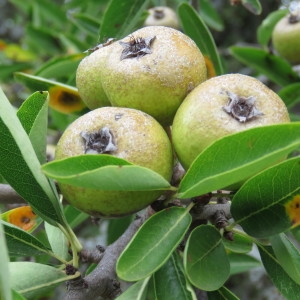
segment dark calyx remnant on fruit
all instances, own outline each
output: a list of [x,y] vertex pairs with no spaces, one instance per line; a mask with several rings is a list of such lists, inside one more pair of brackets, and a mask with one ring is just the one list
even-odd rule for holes
[[95,154],[110,153],[116,150],[117,150],[112,133],[111,132],[108,127],[103,127],[98,131],[90,133],[86,132],[81,132],[81,136],[83,139],[85,143],[85,154]]
[[119,41],[120,45],[124,48],[121,55],[120,60],[137,57],[138,58],[143,56],[147,54],[151,54],[152,52],[150,48],[151,48],[152,43],[156,37],[152,37],[142,38],[141,37],[135,38],[131,36],[129,42],[125,42]]
[[153,15],[155,19],[159,20],[164,18],[165,16],[164,10],[159,8],[155,8],[154,11],[154,15]]
[[258,110],[255,106],[255,97],[252,96],[246,97],[239,96],[229,91],[225,91],[228,96],[229,100],[227,105],[223,106],[223,110],[242,123],[250,120],[253,118],[264,115],[263,114],[263,113]]
[[299,22],[300,22],[300,13],[294,13],[296,14],[291,13],[288,18],[288,22],[291,24],[295,24]]

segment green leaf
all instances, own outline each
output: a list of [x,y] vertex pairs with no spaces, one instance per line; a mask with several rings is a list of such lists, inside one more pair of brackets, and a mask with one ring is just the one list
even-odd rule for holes
[[298,299],[300,291],[300,286],[293,281],[286,273],[282,267],[280,263],[276,258],[274,254],[273,250],[271,246],[259,246],[258,248],[264,266],[269,276],[273,283],[284,297],[287,299]]
[[180,18],[185,34],[192,38],[199,48],[204,56],[207,56],[211,61],[215,69],[215,74],[220,75],[224,73],[222,64],[213,38],[209,30],[205,24],[195,10],[190,5],[186,3],[181,3],[178,8],[178,14]]
[[246,235],[235,231],[234,233],[233,231],[234,236],[233,237],[233,241],[223,238],[223,242],[226,249],[232,252],[239,253],[246,253],[251,251],[253,246],[252,238],[246,236]]
[[42,168],[43,172],[49,177],[55,179],[59,182],[71,185],[102,190],[121,191],[144,191],[166,189],[171,189],[170,183],[157,173],[149,169],[135,165],[133,165],[122,159],[109,155],[101,154],[99,155],[81,155],[55,161],[45,164]]
[[131,33],[138,24],[143,12],[145,11],[149,3],[149,0],[111,0],[108,5],[104,15],[102,23],[100,29],[100,41],[102,42],[108,38],[120,38],[125,36]]
[[66,218],[69,225],[72,229],[75,228],[81,224],[90,217],[90,215],[81,211],[70,205],[66,205],[65,207],[64,205],[64,214]]
[[259,72],[265,75],[272,81],[277,84],[281,86],[285,86],[292,83],[299,82],[300,79],[297,73],[293,70],[291,65],[287,61],[264,50],[252,47],[242,47],[234,46],[230,48],[231,54],[237,59],[241,62],[249,66]]
[[238,253],[229,253],[228,256],[230,263],[230,275],[238,274],[241,273],[246,272],[252,269],[257,267],[261,267],[261,262],[252,256],[246,254]]
[[148,282],[150,278],[151,277],[148,277],[135,283],[128,288],[125,292],[120,295],[122,296],[117,297],[116,300],[133,300],[131,299],[138,300],[146,300],[146,295],[148,286]]
[[117,273],[120,278],[127,281],[136,281],[147,277],[156,271],[165,263],[182,240],[191,223],[191,216],[188,210],[180,207],[171,207],[155,214],[144,223],[126,247],[117,262]]
[[64,224],[64,220],[59,202],[58,196],[54,190],[53,186],[42,172],[40,164],[27,134],[16,115],[14,110],[0,88],[0,125],[1,139],[0,150],[1,154],[0,159],[0,166],[1,174],[17,193],[24,198],[38,215],[51,224],[56,226],[57,223]]
[[21,123],[29,137],[40,163],[45,163],[46,161],[47,130],[48,120],[48,92],[36,92],[29,97],[21,106],[18,110],[17,115]]
[[271,13],[266,17],[258,28],[257,33],[257,39],[260,44],[265,48],[267,48],[272,35],[273,30],[277,22],[283,17],[287,14],[288,10],[286,9],[281,9]]
[[46,222],[45,223],[45,229],[49,243],[54,254],[62,260],[68,261],[67,260],[69,257],[69,252],[68,254],[69,249],[68,245],[68,241],[66,237],[62,231],[57,227],[53,226]]
[[30,262],[11,262],[9,265],[9,271],[11,278],[11,287],[19,293],[26,298],[32,298],[42,296],[46,293],[53,290],[56,287],[63,282],[70,280],[79,276],[79,272],[78,272],[71,276],[67,276],[63,270],[60,270],[50,266],[42,264]]
[[122,217],[108,220],[107,233],[107,239],[106,244],[109,245],[113,243],[115,241],[121,236],[132,221],[133,217],[134,216],[130,215],[128,216]]
[[292,242],[288,238],[284,233],[277,235],[273,236],[270,241],[277,259],[287,274],[300,286],[300,252]]
[[69,19],[72,23],[83,31],[87,34],[97,38],[99,33],[100,23],[98,19],[93,17],[89,14],[77,12],[74,12],[69,14]]
[[222,238],[218,230],[214,227],[210,225],[202,225],[195,228],[190,235],[187,242],[184,253],[184,265],[187,276],[192,284],[198,288],[207,291],[212,291],[220,288],[228,278],[230,273],[230,265],[224,246],[222,242]]
[[2,221],[0,221],[4,227],[4,231],[7,243],[8,251],[10,256],[31,256],[45,254],[51,254],[48,248],[32,235],[21,229],[9,223]]
[[21,63],[13,62],[15,63],[7,64],[1,64],[0,73],[0,79],[3,80],[11,76],[12,76],[13,73],[19,71],[23,71],[32,67],[32,63],[30,63],[24,62],[26,63],[20,62]]
[[175,294],[177,299],[184,300],[192,300],[197,298],[192,288],[188,282],[185,276],[182,264],[181,257],[174,251],[172,255],[169,259],[159,270],[152,275],[152,282],[154,291],[151,292],[155,294],[155,299],[168,300],[173,300]]
[[242,0],[242,5],[248,10],[252,13],[256,15],[257,15],[261,14],[262,10],[262,8],[259,0]]
[[[28,300],[25,298],[20,294],[16,291],[14,290],[12,290],[13,298],[13,300]],[[7,299],[5,298],[7,300],[9,299],[7,297]]]
[[278,162],[289,153],[298,147],[300,142],[300,123],[288,123],[284,124],[279,124],[254,128],[226,136],[218,140],[208,147],[198,156],[189,169],[180,184],[178,192],[178,197],[184,199],[227,187],[235,183],[241,182],[254,175],[266,168]]
[[292,226],[292,224],[298,221],[297,216],[298,211],[297,208],[298,203],[296,194],[300,194],[300,157],[296,157],[281,163],[262,172],[248,180],[235,195],[232,200],[231,211],[233,217],[236,223],[240,224],[248,234],[257,237],[268,237],[283,232]]
[[207,292],[208,300],[238,300],[240,299],[229,290],[225,287],[224,286],[219,289],[215,291],[209,292]]
[[296,83],[283,87],[278,93],[278,94],[282,99],[285,103],[288,109],[292,108],[294,105],[300,102],[300,83]]
[[199,0],[199,5],[200,7],[199,14],[206,24],[212,28],[218,31],[220,31],[224,30],[224,23],[219,14],[211,3],[211,1],[205,0]]
[[0,273],[0,299],[11,300],[13,299],[10,287],[10,283],[9,268],[9,260],[8,253],[5,236],[4,231],[1,220],[0,222],[0,266],[1,264]]

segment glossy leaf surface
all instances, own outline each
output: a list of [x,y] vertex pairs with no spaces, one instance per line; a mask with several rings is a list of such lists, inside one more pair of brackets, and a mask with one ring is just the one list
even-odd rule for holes
[[118,300],[133,300],[131,299],[140,300],[146,300],[147,291],[148,287],[148,282],[150,278],[151,277],[148,277],[135,283],[131,286],[120,296],[115,299]]

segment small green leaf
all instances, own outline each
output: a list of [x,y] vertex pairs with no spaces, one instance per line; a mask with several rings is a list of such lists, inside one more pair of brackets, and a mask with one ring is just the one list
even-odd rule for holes
[[148,277],[135,283],[131,286],[123,293],[122,292],[121,296],[117,297],[116,300],[146,300],[146,295],[148,286],[148,282],[150,278],[151,277]]
[[18,110],[17,115],[21,123],[29,137],[40,163],[46,163],[46,152],[47,136],[48,114],[48,92],[37,92],[28,97]]
[[296,104],[300,102],[300,83],[293,83],[295,84],[291,84],[284,87],[278,92],[278,94],[282,99],[285,103],[287,107],[288,108],[290,109],[291,108]]
[[271,13],[266,17],[258,28],[257,33],[257,39],[260,44],[265,48],[267,48],[272,35],[273,30],[277,22],[283,17],[287,14],[288,10],[286,9],[282,10],[282,9]]
[[300,123],[288,123],[254,128],[223,137],[208,147],[198,156],[189,169],[180,184],[178,193],[178,197],[183,199],[200,195],[216,190],[221,189],[242,181],[256,174],[260,171],[278,162],[289,153],[300,145]]
[[271,246],[259,246],[258,248],[264,266],[269,276],[273,283],[284,297],[287,299],[298,299],[300,291],[300,285],[296,284],[286,273],[282,267],[280,263],[276,258],[273,250]]
[[9,268],[9,260],[8,253],[5,236],[4,231],[1,220],[0,222],[0,266],[1,264],[0,273],[0,299],[11,300],[13,300],[11,291],[10,287],[10,283]]
[[159,299],[170,300],[174,299],[174,295],[176,295],[176,298],[182,300],[192,300],[197,298],[192,288],[186,278],[184,273],[181,256],[180,258],[177,252],[173,252],[172,256],[169,259],[161,268],[152,275],[153,287],[154,291],[152,291],[152,295],[154,293],[156,297],[155,299]]
[[14,110],[8,100],[0,88],[0,125],[1,139],[0,150],[1,154],[0,159],[0,169],[1,174],[9,184],[13,187],[16,192],[26,200],[37,214],[55,227],[57,223],[64,224],[64,219],[59,202],[58,196],[53,186],[42,172],[41,167],[31,143],[27,134],[16,115]]
[[149,0],[111,0],[109,3],[104,15],[104,17],[100,29],[100,41],[102,42],[108,38],[120,38],[125,36],[131,33],[138,24],[139,21],[142,14],[146,9],[149,3]]
[[282,232],[291,227],[294,221],[292,212],[290,212],[290,207],[286,204],[289,203],[293,196],[300,193],[300,157],[296,157],[281,163],[262,172],[248,180],[238,191],[232,199],[231,212],[235,222],[241,225],[248,234],[257,237],[268,237]]
[[205,0],[199,0],[199,5],[200,7],[199,14],[206,24],[212,28],[218,31],[222,31],[224,28],[224,23],[218,12],[216,10],[212,4],[211,1]]
[[299,285],[300,285],[300,252],[296,247],[288,238],[285,234],[281,233],[283,234],[276,235],[272,237],[270,241],[277,259],[280,263],[282,267],[289,276]]
[[136,281],[147,277],[156,271],[165,263],[182,240],[191,222],[191,216],[188,210],[180,207],[170,207],[172,208],[165,209],[155,214],[144,223],[126,247],[117,262],[117,273],[120,278],[127,281]]
[[246,272],[252,269],[257,267],[261,267],[261,262],[252,256],[246,254],[238,253],[229,253],[228,256],[230,263],[230,275],[238,274],[241,273]]
[[68,254],[69,249],[68,245],[68,241],[62,231],[57,227],[53,226],[46,222],[45,223],[45,229],[49,243],[54,254],[62,260],[68,261],[67,260],[69,257],[69,252]]
[[241,62],[249,66],[259,72],[265,75],[272,81],[277,84],[281,86],[285,86],[292,83],[299,82],[300,79],[297,73],[293,70],[291,65],[287,61],[264,50],[258,48],[250,47],[242,47],[234,46],[230,48],[231,54],[237,59]]
[[220,75],[224,73],[222,64],[213,38],[209,30],[205,24],[197,13],[194,8],[193,8],[187,3],[181,3],[178,8],[178,14],[180,18],[184,31],[188,36],[192,38],[197,45],[201,51],[203,55],[209,57],[215,69],[215,74]]
[[191,283],[198,288],[207,291],[212,291],[220,288],[225,282],[228,279],[230,271],[230,265],[224,246],[222,242],[222,238],[218,230],[214,227],[210,225],[201,225],[193,230],[188,239],[184,253],[184,264],[186,273]]
[[39,296],[42,296],[46,293],[53,290],[56,287],[63,282],[70,280],[79,276],[79,272],[78,272],[71,276],[67,276],[63,270],[60,270],[50,266],[42,264],[30,262],[11,262],[9,265],[9,271],[11,278],[11,287],[15,290],[20,294],[26,298],[35,298]]
[[133,216],[131,215],[123,217],[108,220],[107,233],[107,239],[106,244],[109,245],[111,244],[121,236],[132,221],[133,220]]
[[9,251],[10,256],[29,256],[45,254],[51,254],[48,248],[32,235],[21,229],[13,225],[3,221],[0,221],[4,227],[4,231],[7,243],[8,253]]
[[242,5],[248,10],[252,13],[256,15],[257,15],[261,14],[262,10],[262,8],[259,0],[242,0]]
[[89,218],[90,218],[90,215],[81,211],[70,205],[66,205],[65,207],[64,205],[64,214],[70,227],[73,229],[80,225],[80,224]]
[[238,232],[234,232],[233,241],[231,241],[225,238],[223,238],[223,242],[226,249],[232,252],[239,253],[245,253],[250,252],[253,246],[252,238],[245,236],[245,234],[241,234]]
[[209,292],[207,292],[208,300],[238,300],[240,299],[229,290],[225,287],[224,286],[219,289],[215,291]]
[[171,189],[170,183],[157,173],[149,169],[135,165],[133,165],[122,159],[109,155],[101,154],[99,155],[81,155],[51,162],[42,167],[43,172],[49,177],[56,179],[58,182],[78,186],[102,190],[121,191],[144,191],[166,189]]

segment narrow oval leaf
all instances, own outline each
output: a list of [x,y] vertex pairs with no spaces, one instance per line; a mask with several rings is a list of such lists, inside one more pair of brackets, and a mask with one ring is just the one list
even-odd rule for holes
[[273,236],[270,241],[277,259],[280,263],[282,267],[289,276],[300,286],[300,252],[294,244],[290,241],[286,235],[282,233],[278,235]]
[[248,10],[252,13],[256,15],[257,15],[261,14],[262,10],[262,8],[259,0],[242,0],[242,5]]
[[8,251],[11,256],[29,256],[45,254],[51,254],[48,248],[32,235],[21,229],[11,224],[7,223],[3,221],[0,221],[3,225],[7,244]]
[[192,38],[197,45],[201,51],[203,55],[208,56],[212,62],[215,69],[215,74],[220,75],[224,73],[222,64],[213,38],[209,30],[198,14],[193,7],[192,7],[187,3],[181,3],[178,8],[178,14],[182,24],[185,34]]
[[287,299],[298,299],[300,291],[300,286],[291,279],[284,270],[279,262],[276,258],[273,250],[271,246],[259,246],[258,249],[265,269],[273,283],[277,288],[282,295]]
[[28,202],[33,209],[35,213],[39,214],[46,221],[54,225],[58,223],[64,225],[64,220],[59,202],[58,196],[49,182],[46,176],[42,173],[40,164],[27,134],[16,115],[14,110],[0,88],[0,127],[1,137],[0,150],[1,154],[0,159],[0,169],[1,174],[14,190]]
[[145,11],[149,3],[149,0],[111,0],[104,14],[104,17],[100,29],[100,41],[102,42],[108,38],[120,38],[129,34],[133,31],[134,28],[138,26],[142,13]]
[[290,108],[294,106],[296,104],[300,102],[300,83],[295,83],[290,85],[289,85],[282,88],[278,93],[278,94],[282,99],[285,103],[288,108]]
[[232,200],[231,211],[233,217],[236,223],[240,224],[248,234],[257,237],[268,237],[282,232],[288,229],[294,224],[299,224],[299,209],[300,197],[296,195],[300,193],[300,157],[296,157],[288,160],[266,170],[248,180],[235,195]]
[[226,249],[227,250],[236,253],[247,253],[251,251],[253,246],[252,238],[248,237],[244,234],[240,234],[239,232],[233,232],[233,241],[227,239],[223,237],[223,242]]
[[242,47],[234,46],[230,48],[231,54],[237,59],[241,62],[249,66],[259,72],[265,75],[272,81],[277,84],[281,86],[285,86],[292,83],[299,82],[300,79],[297,73],[293,70],[291,65],[285,60],[264,50],[258,48],[250,47]]
[[230,263],[230,275],[238,274],[240,273],[247,272],[252,269],[257,267],[261,267],[261,262],[257,259],[250,255],[239,253],[229,253],[228,256]]
[[222,242],[222,238],[218,230],[214,227],[210,225],[201,225],[192,231],[187,242],[184,253],[184,265],[186,273],[191,283],[198,288],[207,291],[211,291],[219,289],[225,282],[228,278],[230,273],[230,266],[226,251]]
[[118,276],[122,279],[128,281],[136,281],[146,278],[157,270],[165,263],[182,240],[189,227],[191,220],[191,216],[186,208],[172,207],[171,208],[165,209],[155,214],[144,223],[132,239],[118,259],[116,268]]
[[45,163],[46,161],[47,130],[48,122],[48,92],[35,92],[28,98],[25,101],[18,110],[17,115],[21,123],[29,137],[40,163]]
[[66,205],[65,207],[64,205],[64,214],[70,227],[73,229],[80,225],[81,224],[90,217],[90,215],[81,211],[70,205]]
[[11,300],[13,300],[12,295],[12,293],[10,288],[10,284],[9,267],[9,260],[7,247],[4,233],[4,229],[2,225],[2,222],[0,222],[0,266],[1,264],[0,273],[0,299]]
[[270,166],[275,164],[289,153],[300,145],[300,123],[289,123],[285,124],[275,125],[254,128],[230,135],[220,139],[204,150],[195,160],[181,182],[178,192],[178,198],[187,198],[196,196],[227,187],[235,183],[241,182]]
[[174,251],[169,259],[158,271],[153,274],[153,288],[156,290],[152,292],[156,295],[155,299],[162,300],[173,300],[175,294],[177,299],[184,300],[191,300],[196,299],[196,295],[188,282],[184,273],[181,257]]
[[288,13],[287,9],[281,9],[271,13],[266,17],[258,28],[257,33],[257,39],[260,44],[265,48],[267,48],[272,35],[273,30],[277,22]]
[[121,296],[117,297],[116,300],[134,300],[132,299],[139,300],[146,300],[147,290],[148,286],[148,282],[150,278],[151,277],[148,277],[143,280],[141,280],[135,283],[131,286],[123,293],[122,292]]
[[218,31],[222,31],[224,28],[224,23],[220,15],[216,10],[210,0],[199,0],[199,4],[200,8],[199,14],[206,24],[212,28]]
[[71,279],[80,276],[79,272],[71,276],[67,276],[63,270],[60,270],[50,266],[42,264],[30,262],[11,262],[9,265],[9,271],[11,279],[11,287],[23,296],[30,299],[35,297],[41,296],[50,291],[51,291],[61,283]]
[[149,169],[135,165],[133,165],[122,159],[108,155],[102,154],[100,155],[83,155],[71,157],[65,159],[54,161],[44,165],[42,168],[43,171],[48,177],[56,179],[58,182],[82,187],[102,190],[137,191],[143,191],[165,189],[171,189],[170,183],[159,174]]
[[229,290],[225,287],[224,286],[217,290],[218,291],[207,292],[208,300],[241,300]]

